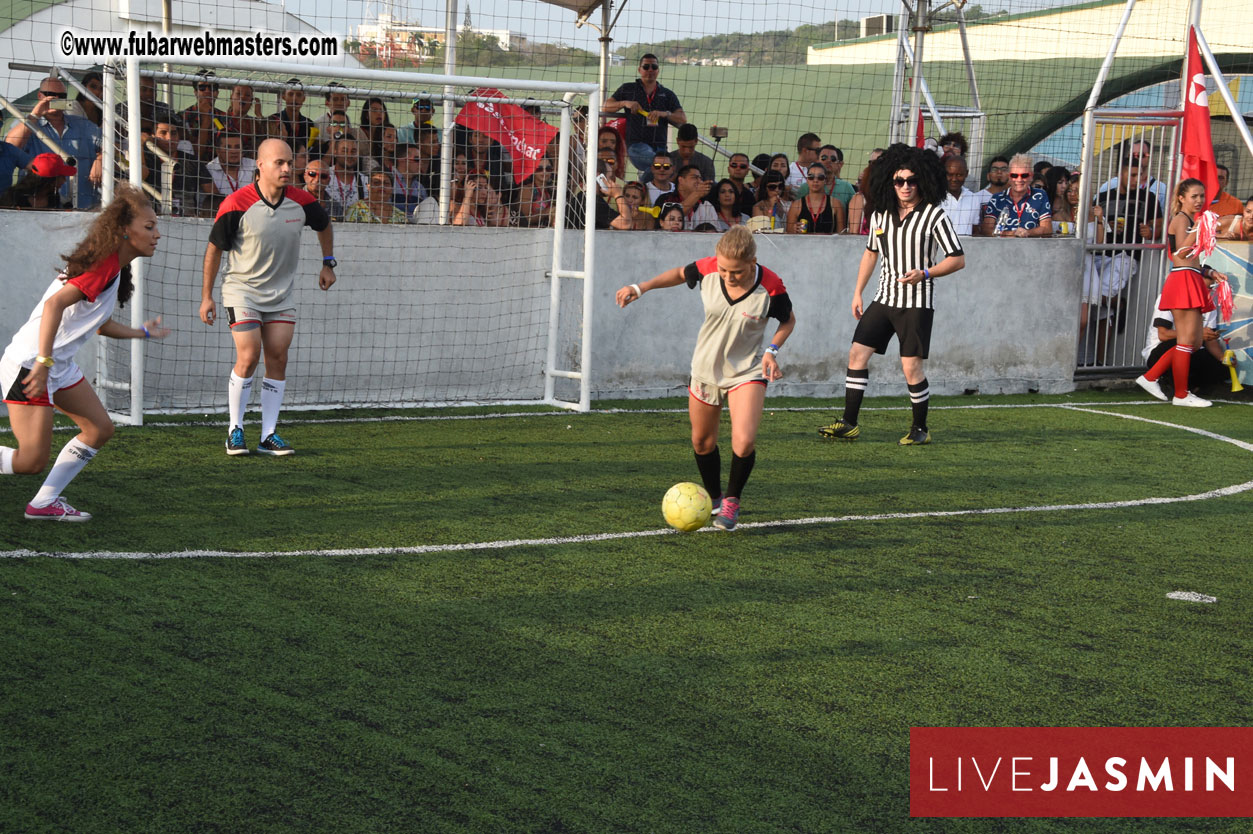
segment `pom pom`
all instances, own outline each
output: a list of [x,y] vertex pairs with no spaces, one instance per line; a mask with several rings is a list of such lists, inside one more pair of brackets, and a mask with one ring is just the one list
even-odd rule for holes
[[1225,278],[1216,282],[1213,290],[1217,306],[1219,310],[1221,318],[1224,323],[1230,323],[1234,310],[1234,300],[1232,291],[1229,283]]
[[1195,227],[1196,233],[1195,254],[1199,257],[1204,258],[1210,256],[1215,248],[1218,231],[1218,215],[1211,211],[1205,211],[1200,214]]

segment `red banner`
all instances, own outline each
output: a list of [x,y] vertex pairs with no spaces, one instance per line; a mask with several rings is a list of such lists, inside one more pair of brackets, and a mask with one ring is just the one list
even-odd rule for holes
[[[520,105],[507,103],[471,102],[465,105],[455,118],[455,123],[486,134],[504,147],[512,157],[515,182],[521,183],[531,176],[544,154],[546,147],[559,132],[558,128],[552,126],[526,112]],[[484,97],[503,98],[499,90],[491,88],[481,88],[473,91],[471,95]]]
[[1253,817],[1253,728],[1008,728],[915,728],[910,733],[910,816],[931,817]]
[[1219,196],[1216,161],[1211,139],[1210,116],[1206,86],[1206,76],[1194,29],[1190,27],[1188,54],[1183,82],[1187,93],[1184,108],[1181,153],[1183,158],[1181,172],[1183,178],[1196,178],[1206,185],[1206,207]]

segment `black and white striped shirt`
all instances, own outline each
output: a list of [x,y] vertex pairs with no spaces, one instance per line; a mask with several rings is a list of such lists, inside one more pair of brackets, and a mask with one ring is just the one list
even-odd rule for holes
[[925,279],[914,285],[901,284],[898,279],[913,269],[928,269],[945,257],[964,254],[956,232],[940,205],[922,205],[910,212],[901,221],[896,210],[874,212],[870,219],[867,249],[881,254],[879,285],[874,300],[891,307],[933,309],[932,279]]

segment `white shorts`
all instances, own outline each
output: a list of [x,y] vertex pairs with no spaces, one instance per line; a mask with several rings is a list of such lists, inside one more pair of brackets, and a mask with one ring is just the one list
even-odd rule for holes
[[53,397],[57,391],[70,388],[84,380],[84,374],[74,361],[58,362],[51,370],[47,379],[47,389],[44,397],[33,400],[28,400],[22,389],[22,381],[29,372],[30,367],[24,367],[6,357],[0,359],[0,396],[7,403],[50,406]]
[[1117,252],[1109,255],[1095,255],[1085,258],[1083,297],[1086,304],[1093,305],[1099,304],[1103,298],[1109,298],[1120,293],[1137,273],[1139,264],[1129,253]]

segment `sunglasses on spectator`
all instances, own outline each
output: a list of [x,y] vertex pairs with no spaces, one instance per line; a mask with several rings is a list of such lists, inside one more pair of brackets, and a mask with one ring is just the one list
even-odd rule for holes
[[645,63],[640,65],[640,69],[645,70],[659,70],[659,65],[655,63]]
[[807,175],[807,179],[811,181],[824,181],[827,179],[825,175]]
[[822,161],[842,162],[842,161],[838,156],[827,154],[829,155],[822,155],[818,158]]
[[669,163],[653,163],[653,168],[660,170],[668,170],[673,166]]
[[200,84],[197,84],[196,89],[199,91],[215,91],[218,89],[217,85],[211,84],[204,83]]
[[815,152],[819,151],[821,146],[812,146],[814,147],[809,147],[805,149],[808,151]]
[[895,177],[893,181],[896,187],[916,187],[920,181],[917,176],[908,177],[908,178],[899,177]]
[[771,183],[766,186],[767,190],[772,191],[776,191],[781,189],[782,184],[778,183]]
[[747,169],[749,164],[745,163],[729,163],[729,168],[734,169]]
[[1028,180],[1032,179],[1033,175],[1032,173],[1010,173],[1009,176],[1010,179],[1019,179]]
[[65,92],[50,92],[42,90],[39,90],[39,94],[47,98],[64,99],[68,96]]
[[322,179],[328,179],[329,181],[330,174],[321,172],[311,171],[305,171],[304,176],[310,178],[319,180]]

